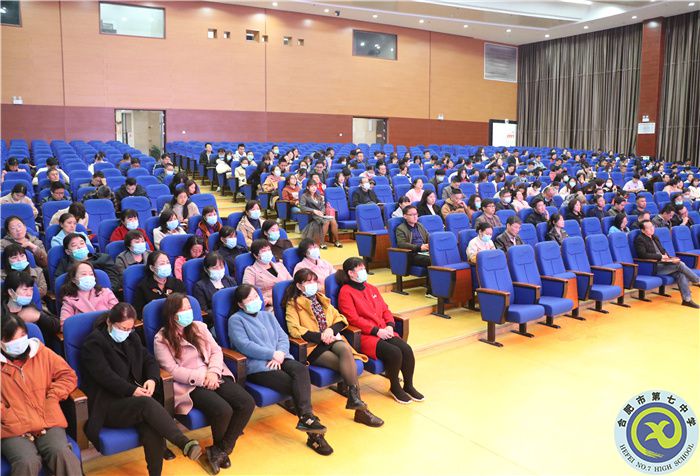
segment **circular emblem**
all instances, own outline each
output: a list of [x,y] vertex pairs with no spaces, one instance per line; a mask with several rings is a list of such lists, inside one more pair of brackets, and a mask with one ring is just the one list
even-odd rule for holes
[[618,451],[623,458],[630,466],[643,473],[656,474],[665,474],[676,470],[688,462],[698,443],[698,424],[694,412],[682,398],[670,392],[658,390],[649,390],[632,397],[619,412],[615,426],[615,438]]

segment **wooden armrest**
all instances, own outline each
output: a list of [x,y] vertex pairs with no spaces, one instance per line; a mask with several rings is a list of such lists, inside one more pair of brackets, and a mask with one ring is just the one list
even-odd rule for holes
[[541,275],[540,277],[542,280],[546,280],[555,282],[564,283],[568,283],[568,280],[564,278],[562,278],[550,276]]
[[529,283],[519,282],[512,282],[513,286],[523,287],[532,289],[537,290],[541,288],[541,286]]
[[477,293],[482,293],[487,294],[498,295],[507,298],[510,296],[510,293],[503,291],[486,288],[478,288],[474,291]]
[[597,270],[609,272],[614,273],[615,271],[615,269],[603,266],[592,265],[589,267],[593,270]]
[[306,363],[308,350],[308,342],[300,338],[289,338],[290,343],[298,347],[298,358],[301,363]]
[[343,335],[349,343],[356,351],[359,351],[361,343],[361,330],[354,326],[349,325],[341,331],[341,335]]
[[636,262],[649,263],[659,263],[660,261],[658,260],[650,259],[634,258],[635,263]]
[[89,445],[87,437],[84,431],[85,424],[87,423],[88,417],[88,399],[84,392],[77,387],[69,396],[69,400],[73,401],[73,409],[75,421],[75,439],[81,449],[87,449]]
[[377,234],[373,232],[356,231],[355,233],[356,235],[371,236],[377,236]]
[[164,407],[172,417],[175,413],[174,408],[174,385],[173,387],[174,380],[172,374],[160,368],[160,376],[163,382]]
[[578,276],[583,276],[591,278],[593,277],[593,273],[585,272],[582,271],[568,270],[568,272],[571,272]]
[[413,251],[409,249],[401,248],[395,248],[393,247],[388,249],[389,252],[399,252],[408,254],[409,253],[413,253]]
[[245,383],[246,375],[246,362],[247,358],[242,354],[236,351],[222,347],[222,352],[225,358],[234,361],[236,365],[236,377],[238,382],[242,385]]
[[401,322],[403,327],[403,332],[402,336],[401,336],[404,341],[408,341],[410,319],[401,317],[397,315],[393,315],[394,321],[398,323],[399,322]]
[[443,272],[454,272],[458,271],[452,268],[451,268],[440,266],[432,266],[432,265],[428,267],[429,270],[433,270]]
[[629,267],[638,268],[638,265],[634,263],[620,262],[618,263],[624,267]]
[[698,258],[700,255],[699,255],[695,253],[684,252],[680,251],[676,251],[676,255],[679,256],[685,256]]

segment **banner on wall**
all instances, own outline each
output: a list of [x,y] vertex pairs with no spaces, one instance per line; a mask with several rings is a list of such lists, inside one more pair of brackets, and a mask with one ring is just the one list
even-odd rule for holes
[[499,120],[493,119],[489,121],[489,144],[492,146],[514,147],[516,145],[517,127],[517,121]]

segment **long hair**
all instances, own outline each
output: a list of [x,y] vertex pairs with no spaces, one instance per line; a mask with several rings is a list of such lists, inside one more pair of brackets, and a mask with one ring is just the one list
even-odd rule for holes
[[97,318],[94,325],[94,328],[98,328],[104,326],[108,323],[112,324],[119,323],[129,320],[136,320],[138,317],[136,310],[130,303],[120,302],[113,307],[110,311],[106,312]]
[[[166,341],[176,359],[181,357],[182,344],[179,332],[179,327],[176,321],[177,314],[180,310],[183,302],[187,297],[184,293],[173,293],[168,296],[165,301],[162,312],[163,322],[163,333]],[[195,325],[190,325],[182,329],[182,339],[194,345],[200,355],[204,358],[203,347],[203,340]]]
[[355,269],[358,265],[364,264],[364,259],[357,257],[352,257],[345,260],[343,264],[342,269],[336,271],[335,277],[338,284],[342,286],[351,282],[348,272]]
[[[67,296],[76,297],[79,289],[75,282],[79,266],[84,265],[89,266],[91,269],[95,278],[97,279],[97,275],[94,266],[87,260],[85,261],[77,262],[70,267],[67,273],[67,278],[62,287],[61,288],[61,293],[64,297]],[[100,294],[103,288],[97,283],[94,288],[96,296]]]
[[288,286],[283,297],[282,303],[282,307],[286,308],[289,302],[293,301],[298,311],[299,308],[297,302],[298,298],[303,295],[302,291],[296,286],[306,282],[314,280],[318,281],[318,277],[315,272],[307,268],[300,268],[294,275],[292,284]]

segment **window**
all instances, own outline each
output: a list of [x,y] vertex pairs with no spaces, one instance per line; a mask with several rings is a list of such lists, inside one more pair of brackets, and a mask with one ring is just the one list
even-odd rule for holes
[[228,31],[224,31],[223,35],[224,39],[230,39],[231,37],[231,33]]
[[259,31],[255,30],[246,30],[246,40],[249,41],[253,41],[258,42],[259,40],[260,35]]
[[217,29],[208,29],[207,35],[208,39],[216,39],[217,37]]
[[262,35],[261,40],[263,43],[267,43],[268,41],[268,35]]
[[286,36],[284,37],[283,38],[283,45],[287,46],[291,46],[292,44],[292,37]]
[[298,39],[297,41],[297,45],[300,46],[304,46],[304,39]]
[[146,7],[127,5],[108,3],[100,3],[100,33],[107,34],[145,37],[152,38],[165,38],[165,12],[163,8]]
[[397,35],[356,30],[353,30],[353,56],[366,56],[392,60],[397,60]]
[[1,23],[7,25],[21,26],[21,21],[20,8],[19,1],[7,1],[3,0],[0,4],[0,15]]

